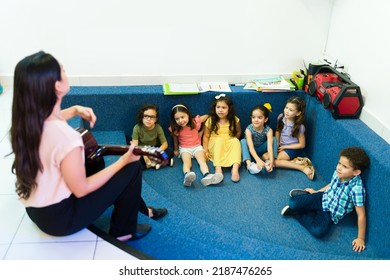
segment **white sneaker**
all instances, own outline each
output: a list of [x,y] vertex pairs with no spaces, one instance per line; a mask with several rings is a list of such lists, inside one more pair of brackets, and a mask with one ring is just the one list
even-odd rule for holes
[[192,171],[191,171],[187,173],[186,173],[184,177],[184,183],[183,181],[184,186],[188,186],[187,187],[191,186],[193,182],[194,182],[196,178],[196,174]]
[[259,169],[257,165],[255,164],[257,163],[252,162],[247,168],[249,172],[249,173],[253,174],[257,174],[263,169],[261,168]]
[[215,184],[219,184],[223,179],[223,174],[219,173],[215,173],[217,174],[209,174],[203,178],[201,180],[202,185],[206,186]]

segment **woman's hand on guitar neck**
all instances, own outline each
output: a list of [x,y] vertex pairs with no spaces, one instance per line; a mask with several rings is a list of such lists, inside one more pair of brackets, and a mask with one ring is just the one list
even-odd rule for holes
[[132,143],[131,142],[128,151],[124,154],[122,155],[120,159],[125,161],[126,164],[128,164],[139,160],[140,158],[140,156],[139,155],[135,155],[133,152],[135,145]]
[[[157,148],[156,147],[146,146],[138,146],[138,140],[131,140],[130,143],[131,150],[133,154],[135,154],[140,160],[141,156],[145,156],[150,159],[149,160],[153,161],[158,164],[162,164],[163,158],[162,160],[161,155],[156,152]],[[160,155],[160,157],[157,156]]]

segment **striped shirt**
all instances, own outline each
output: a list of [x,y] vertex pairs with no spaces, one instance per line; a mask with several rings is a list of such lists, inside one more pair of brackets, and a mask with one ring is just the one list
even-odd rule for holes
[[330,186],[324,193],[322,200],[322,206],[324,211],[330,212],[331,217],[334,223],[336,224],[347,214],[353,211],[354,207],[364,206],[365,202],[365,195],[366,193],[362,183],[361,177],[358,175],[347,181],[341,182],[335,170],[332,179]]

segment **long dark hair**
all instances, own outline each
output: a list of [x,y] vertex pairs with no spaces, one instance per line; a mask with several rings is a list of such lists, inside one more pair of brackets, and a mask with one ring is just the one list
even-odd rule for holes
[[217,132],[219,127],[218,125],[219,119],[218,115],[216,113],[216,108],[217,102],[218,102],[222,101],[226,103],[228,107],[228,113],[227,118],[229,122],[229,127],[230,133],[229,131],[230,136],[234,136],[233,137],[237,135],[237,129],[235,117],[236,115],[235,108],[232,100],[231,97],[227,96],[220,95],[219,94],[218,99],[214,99],[211,105],[209,115],[211,119],[211,125],[210,129],[212,133],[214,131],[217,135],[218,133]]
[[14,83],[12,113],[12,125],[10,129],[12,149],[15,155],[15,159],[12,166],[12,171],[16,176],[16,192],[19,197],[27,199],[30,195],[32,190],[36,187],[36,178],[38,171],[42,171],[42,164],[39,155],[39,149],[44,122],[52,112],[58,97],[55,92],[55,83],[61,80],[61,68],[59,63],[53,56],[42,51],[39,52],[26,57],[16,65],[14,75]]
[[[292,130],[292,136],[294,137],[298,137],[299,132],[301,124],[305,124],[305,111],[306,105],[305,100],[299,97],[292,97],[287,100],[286,104],[290,103],[295,105],[297,109],[297,111],[302,113],[300,115],[295,117],[294,122],[294,126]],[[284,111],[283,110],[283,114],[280,118],[277,123],[276,131],[282,131],[282,130],[284,126],[283,119],[284,115]]]
[[195,128],[195,123],[192,115],[187,105],[183,103],[179,103],[172,108],[171,112],[170,125],[172,130],[172,134],[173,136],[175,132],[178,132],[183,129],[182,128],[181,126],[177,124],[175,118],[175,114],[179,112],[182,112],[188,115],[189,120],[187,126],[188,126],[192,129],[191,130]]

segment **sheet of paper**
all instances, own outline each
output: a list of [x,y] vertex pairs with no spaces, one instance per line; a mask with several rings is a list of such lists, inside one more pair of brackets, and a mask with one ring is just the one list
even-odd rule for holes
[[184,84],[173,83],[169,83],[169,88],[170,92],[199,92],[199,89],[196,83]]
[[199,84],[200,90],[200,92],[212,91],[217,92],[231,92],[230,86],[229,86],[228,82],[202,82]]

